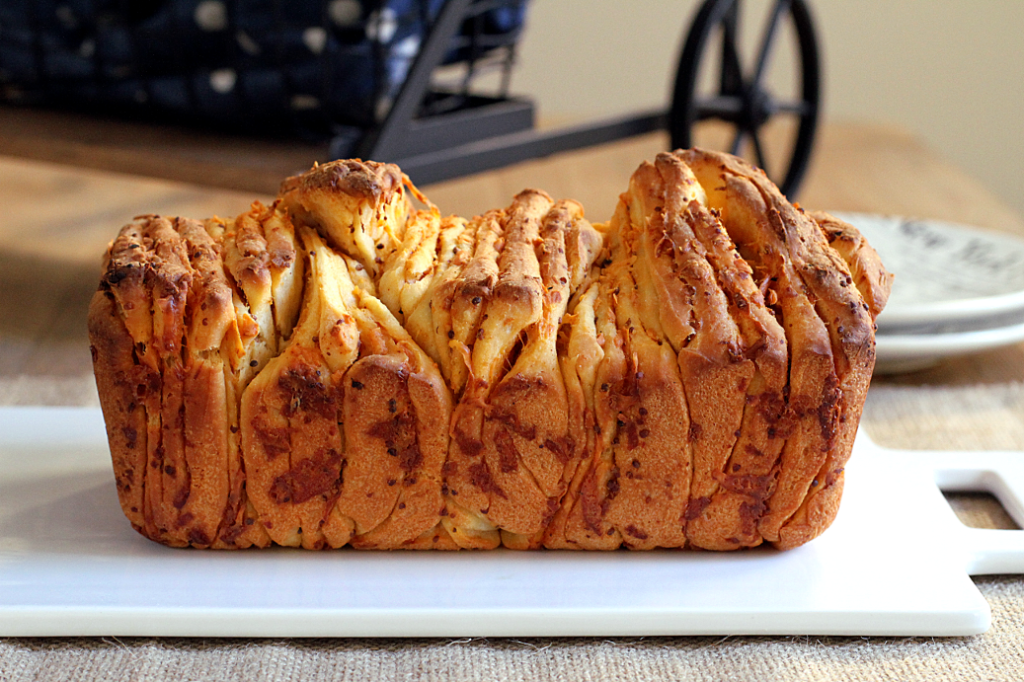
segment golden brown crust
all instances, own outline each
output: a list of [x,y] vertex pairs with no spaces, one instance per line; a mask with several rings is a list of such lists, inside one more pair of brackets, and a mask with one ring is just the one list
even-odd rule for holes
[[784,447],[767,510],[757,524],[762,536],[783,548],[803,544],[825,529],[838,509],[845,463],[849,456],[874,363],[873,319],[844,260],[828,243],[821,229],[811,218],[787,202],[764,174],[727,155],[692,150],[681,154],[700,176],[703,171],[710,204],[720,203],[724,223],[737,241],[752,254],[750,258],[776,280],[773,287],[791,348],[789,410],[795,426]]
[[851,225],[823,211],[812,211],[807,214],[814,220],[825,235],[830,245],[845,261],[854,279],[855,284],[870,312],[872,319],[876,318],[885,306],[891,291],[893,275],[887,272],[878,255],[859,231]]
[[112,293],[100,290],[94,294],[89,310],[89,338],[94,370],[112,458],[116,488],[122,509],[134,528],[141,532],[145,523],[143,511],[145,502],[143,481],[147,462],[147,424],[145,407],[138,397],[152,390],[155,381],[160,379],[149,368],[134,361],[135,343],[120,317]]
[[[90,313],[90,330],[98,382],[105,385],[105,415],[108,428],[121,435],[111,440],[115,450],[115,476],[121,483],[125,510],[146,535],[170,545],[210,546],[216,541],[228,499],[229,419],[220,346],[233,323],[232,292],[222,269],[219,248],[200,222],[145,215],[124,228],[109,250],[107,270]],[[128,398],[127,387],[134,380],[135,397]],[[139,428],[144,424],[145,438],[140,440]]]
[[373,294],[357,287],[356,264],[333,252],[314,231],[300,230],[309,258],[309,272],[302,318],[283,351],[259,374],[242,396],[242,441],[250,499],[261,523],[275,543],[316,549],[351,544],[360,547],[397,548],[414,541],[439,524],[441,509],[441,470],[444,460],[450,399],[437,369]]
[[411,209],[400,169],[392,164],[355,160],[340,160],[316,166],[305,174],[283,182],[280,195],[297,222],[316,229],[333,247],[354,257],[374,276],[378,275],[388,254],[401,241],[407,215]]
[[384,196],[401,187],[403,178],[401,171],[395,165],[353,159],[340,160],[314,166],[313,169],[299,176],[285,180],[282,189],[282,194],[294,189],[301,192],[322,191],[329,191],[341,197],[377,202]]
[[[509,544],[521,546],[545,529],[556,509],[562,492],[563,468],[572,455],[567,441],[567,401],[553,342],[567,299],[553,289],[546,291],[537,246],[549,272],[557,268],[550,260],[565,255],[549,249],[552,235],[561,233],[565,216],[548,214],[554,206],[547,194],[526,191],[517,196],[498,227],[486,218],[480,229],[494,236],[500,227],[502,243],[500,253],[491,237],[476,241],[478,257],[471,261],[455,295],[468,304],[463,315],[480,319],[471,345],[469,378],[452,420],[453,441],[446,471],[448,490],[465,510],[477,512],[507,535]],[[497,272],[475,267],[490,252],[496,252]]]
[[685,296],[678,306],[662,305],[662,320],[671,310],[678,321],[665,329],[679,329],[668,337],[677,354],[691,420],[688,436],[691,443],[694,473],[684,517],[687,537],[696,546],[708,549],[726,549],[760,543],[742,509],[730,509],[727,524],[711,505],[711,499],[739,494],[748,507],[757,500],[748,500],[750,472],[730,458],[741,430],[748,389],[756,369],[754,361],[745,354],[745,343],[730,306],[736,303],[719,284],[714,258],[704,241],[718,232],[718,221],[701,202],[699,185],[692,173],[675,155],[659,154],[654,165],[649,187],[655,190],[661,210],[648,219],[659,241],[651,246],[656,255],[653,271],[662,274],[658,299],[666,302]]
[[857,230],[825,214],[806,214],[789,203],[761,172],[728,155],[690,149],[661,155],[637,168],[609,224],[592,226],[578,204],[526,189],[507,207],[466,220],[442,215],[391,165],[353,160],[327,163],[283,183],[280,199],[227,220],[194,221],[143,215],[124,228],[108,250],[103,279],[90,309],[90,337],[120,502],[132,525],[149,538],[174,546],[236,548],[274,544],[310,548],[561,548],[594,549],[680,547],[726,550],[769,542],[782,549],[804,543],[828,527],[840,503],[843,475],[873,365],[873,320],[888,296],[890,277]]

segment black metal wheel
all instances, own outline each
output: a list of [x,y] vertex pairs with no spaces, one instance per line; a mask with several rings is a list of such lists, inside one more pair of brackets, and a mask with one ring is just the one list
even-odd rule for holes
[[[716,119],[726,122],[735,130],[728,152],[751,156],[751,160],[764,169],[789,198],[795,196],[809,163],[818,120],[820,95],[820,76],[818,47],[812,19],[804,0],[772,0],[760,39],[760,44],[751,64],[745,69],[739,47],[741,0],[706,0],[697,12],[684,46],[676,76],[669,125],[673,148],[688,148],[694,145],[694,126],[703,120]],[[769,92],[768,73],[771,61],[787,21],[795,38],[799,72],[794,95],[780,98]],[[791,148],[782,161],[768,158],[763,137],[763,127],[771,118],[793,117],[796,124]],[[709,93],[702,90],[706,80],[709,69],[713,80]]]

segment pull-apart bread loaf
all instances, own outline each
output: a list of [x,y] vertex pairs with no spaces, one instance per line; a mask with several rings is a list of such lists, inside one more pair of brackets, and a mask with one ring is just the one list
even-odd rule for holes
[[227,221],[139,216],[110,244],[88,321],[94,362],[121,506],[139,533],[167,545],[224,548],[267,546],[390,548],[694,548],[725,550],[770,543],[781,549],[801,545],[824,531],[838,512],[843,479],[874,362],[874,320],[888,297],[890,277],[858,231],[825,213],[806,213],[788,202],[760,171],[731,156],[697,149],[660,154],[637,169],[609,222],[591,225],[580,204],[526,189],[507,206],[470,219],[444,216],[392,165],[358,161],[330,162],[284,182],[278,199]]

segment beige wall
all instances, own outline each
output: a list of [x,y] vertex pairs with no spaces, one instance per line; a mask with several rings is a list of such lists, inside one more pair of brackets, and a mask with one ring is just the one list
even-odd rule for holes
[[[934,148],[978,179],[1020,213],[1024,215],[1024,0],[810,0],[823,48],[825,81],[825,117],[896,123],[918,133]],[[668,106],[670,88],[683,38],[699,0],[532,0],[529,26],[522,42],[512,89],[535,97],[542,117],[550,119],[593,118]],[[745,0],[745,15],[750,38],[757,38],[757,14],[768,0]],[[783,50],[778,73],[792,73]]]

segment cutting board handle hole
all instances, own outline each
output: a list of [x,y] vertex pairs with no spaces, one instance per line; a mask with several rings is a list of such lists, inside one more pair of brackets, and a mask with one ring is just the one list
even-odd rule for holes
[[937,468],[935,472],[935,482],[954,512],[964,525],[973,528],[1009,530],[1021,530],[1024,526],[1024,486],[1021,477],[1016,472],[999,465],[993,466]]
[[996,496],[986,491],[949,491],[943,490],[942,492],[947,502],[961,522],[966,526],[972,528],[1012,530],[1021,530],[1021,526],[1016,522]]

